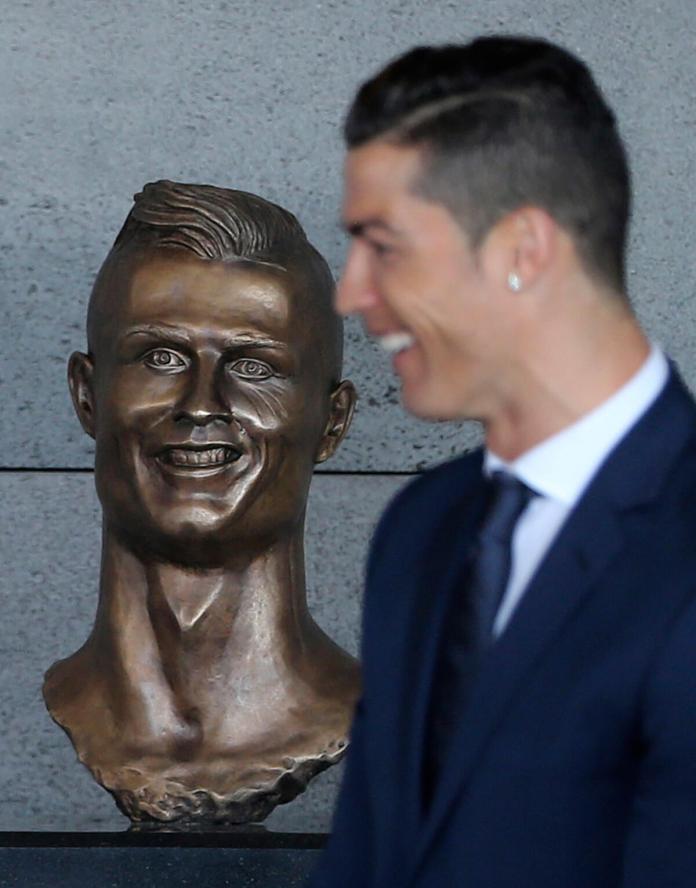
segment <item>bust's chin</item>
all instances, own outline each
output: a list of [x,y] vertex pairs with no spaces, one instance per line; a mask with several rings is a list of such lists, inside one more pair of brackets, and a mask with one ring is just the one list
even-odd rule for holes
[[277,540],[302,532],[304,508],[293,503],[282,515],[267,507],[264,499],[251,499],[230,503],[190,497],[186,502],[174,502],[144,509],[138,514],[131,510],[113,509],[105,510],[105,528],[121,545],[147,563],[153,558],[183,565],[187,564],[214,567],[225,563],[237,553],[243,552],[249,557],[254,557],[271,548]]
[[109,522],[109,531],[122,546],[144,562],[149,562],[153,559],[178,564],[213,568],[224,563],[239,546],[240,535],[235,529],[243,522],[234,515],[225,515],[192,505],[161,512],[137,523],[122,520]]

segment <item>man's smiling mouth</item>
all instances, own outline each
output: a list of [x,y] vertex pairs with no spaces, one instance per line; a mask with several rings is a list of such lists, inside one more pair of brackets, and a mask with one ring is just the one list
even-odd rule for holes
[[378,336],[377,340],[382,349],[391,355],[395,355],[411,347],[415,344],[415,337],[410,333],[406,331],[396,331],[384,335]]

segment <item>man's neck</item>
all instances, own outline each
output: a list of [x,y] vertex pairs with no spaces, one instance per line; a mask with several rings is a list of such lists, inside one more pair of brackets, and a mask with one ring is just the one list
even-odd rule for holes
[[578,324],[550,323],[544,326],[535,342],[525,342],[524,358],[513,368],[507,390],[503,391],[498,407],[484,423],[488,448],[509,462],[573,423],[608,399],[637,373],[649,355],[650,345],[634,318],[627,310],[616,310],[610,305],[605,313],[599,315],[595,323]]

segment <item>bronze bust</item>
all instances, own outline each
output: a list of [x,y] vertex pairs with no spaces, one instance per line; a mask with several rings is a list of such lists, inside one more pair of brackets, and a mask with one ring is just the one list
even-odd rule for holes
[[353,384],[340,380],[343,329],[332,308],[333,278],[292,213],[251,194],[213,187],[161,181],[144,186],[96,279],[87,316],[88,354],[74,353],[69,360],[69,385],[80,423],[96,441],[95,482],[103,510],[103,543],[99,601],[93,630],[81,649],[48,669],[43,694],[51,715],[67,732],[81,760],[133,821],[236,823],[262,820],[276,805],[297,796],[313,776],[341,758],[359,685],[358,663],[323,634],[310,615],[305,600],[304,527],[306,501],[314,465],[332,456],[349,426],[355,400]]

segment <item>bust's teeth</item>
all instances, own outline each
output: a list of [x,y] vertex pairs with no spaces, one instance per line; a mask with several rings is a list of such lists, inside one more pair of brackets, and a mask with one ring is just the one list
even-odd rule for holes
[[232,448],[220,447],[216,447],[202,450],[193,450],[182,448],[172,448],[167,453],[167,458],[170,463],[177,466],[208,466],[222,464],[234,458],[235,452]]
[[415,342],[415,338],[410,333],[404,332],[397,332],[384,335],[378,338],[379,345],[390,354],[395,354],[403,350],[412,346]]

